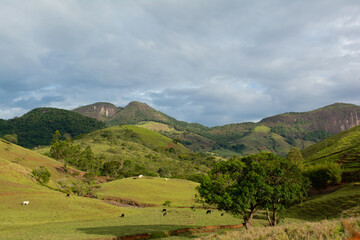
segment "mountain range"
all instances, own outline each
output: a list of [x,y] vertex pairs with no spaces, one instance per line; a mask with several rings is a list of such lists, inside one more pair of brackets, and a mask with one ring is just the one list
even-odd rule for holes
[[111,126],[115,125],[136,124],[158,132],[171,138],[177,138],[189,148],[194,151],[198,151],[213,152],[221,154],[242,154],[244,155],[254,153],[264,150],[272,151],[280,155],[285,155],[292,146],[302,149],[333,135],[356,126],[360,124],[360,107],[352,104],[337,103],[307,112],[293,112],[285,113],[265,118],[257,123],[237,123],[214,127],[209,128],[200,124],[183,122],[175,119],[150,107],[146,103],[132,102],[123,108],[119,108],[112,104],[108,103],[97,103],[78,108],[73,111],[102,121]]
[[259,152],[265,150],[270,151],[282,156],[286,155],[291,147],[296,147],[303,149],[331,136],[356,126],[360,124],[360,107],[353,104],[337,103],[307,112],[289,112],[265,118],[257,123],[250,122],[229,124],[223,126],[207,127],[197,123],[189,123],[180,121],[152,108],[147,104],[134,101],[122,108],[110,103],[102,102],[80,107],[72,111],[52,108],[41,108],[35,109],[20,117],[8,120],[0,120],[0,137],[14,133],[18,135],[20,145],[31,148],[40,145],[49,145],[54,131],[58,130],[69,137],[74,137],[80,134],[85,134],[107,126],[126,125],[135,125],[152,130],[172,139],[177,139],[190,150],[197,152],[209,152],[223,156],[229,156],[237,154],[246,155]]

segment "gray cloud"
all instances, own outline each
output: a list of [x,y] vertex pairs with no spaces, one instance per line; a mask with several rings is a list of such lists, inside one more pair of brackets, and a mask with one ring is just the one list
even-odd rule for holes
[[0,5],[0,118],[11,118],[39,106],[61,107],[69,109],[99,101],[106,101],[122,106],[133,100],[145,101],[155,108],[182,120],[202,123],[210,126],[235,122],[252,121],[271,115],[289,111],[305,111],[336,102],[360,103],[359,91],[360,87],[360,4],[357,0],[303,1],[274,0],[270,1],[239,1],[201,0],[196,2],[175,0],[131,1],[96,0],[92,1],[4,1]]

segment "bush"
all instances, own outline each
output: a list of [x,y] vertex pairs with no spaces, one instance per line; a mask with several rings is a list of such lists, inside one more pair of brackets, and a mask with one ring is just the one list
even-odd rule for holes
[[34,169],[32,172],[34,178],[39,182],[45,184],[49,182],[51,175],[51,174],[44,166],[40,166],[39,169]]
[[170,207],[171,203],[171,201],[167,200],[163,203],[163,207],[164,206]]
[[18,136],[15,134],[8,134],[6,135],[2,138],[9,142],[16,144],[18,144]]
[[309,167],[304,170],[304,174],[307,178],[308,177],[312,184],[312,187],[317,188],[322,188],[331,185],[339,184],[341,181],[341,176],[342,172],[341,167],[339,164],[333,163],[325,163],[323,164],[319,164]]

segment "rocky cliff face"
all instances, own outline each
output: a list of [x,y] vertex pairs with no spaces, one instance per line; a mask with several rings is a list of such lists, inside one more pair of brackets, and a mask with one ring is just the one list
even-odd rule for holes
[[324,130],[335,134],[359,125],[360,125],[360,107],[356,105],[350,104],[336,103],[313,111],[301,113],[286,113],[263,119],[260,123],[271,127],[274,126],[278,126],[282,124],[298,125],[307,130],[311,131],[320,130]]
[[121,109],[110,103],[97,103],[93,104],[81,107],[74,110],[73,111],[77,112],[83,115],[90,117],[95,118],[101,121],[105,121],[112,116]]

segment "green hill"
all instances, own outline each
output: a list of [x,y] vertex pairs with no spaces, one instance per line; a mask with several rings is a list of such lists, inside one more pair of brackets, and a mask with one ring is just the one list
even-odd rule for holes
[[[72,195],[68,197],[63,193],[39,184],[31,176],[31,171],[42,165],[49,169],[52,174],[51,186],[55,187],[57,182],[65,178],[70,179],[75,177],[57,170],[60,163],[32,151],[4,141],[0,141],[0,239],[11,239],[15,240],[26,239],[52,239],[56,240],[65,239],[73,240],[84,239],[109,239],[119,236],[148,233],[160,236],[164,236],[170,231],[183,228],[192,228],[200,226],[211,226],[223,224],[238,224],[239,220],[229,215],[219,217],[220,213],[216,211],[211,215],[206,215],[204,210],[193,211],[188,208],[168,208],[168,215],[164,217],[161,211],[163,207],[138,208],[134,207],[120,207],[95,198],[88,198]],[[168,179],[169,187],[180,192],[177,195],[168,188],[163,186],[158,178],[153,179],[138,179],[133,181],[144,180],[143,185],[133,189],[127,188],[127,179],[106,183],[104,193],[117,196],[124,187],[124,192],[133,193],[129,197],[133,199],[158,202],[164,199],[151,199],[156,196],[150,190],[160,193],[164,193],[163,197],[177,205],[188,205],[196,184],[188,181]],[[22,201],[29,201],[29,205],[23,206]],[[121,189],[116,188],[119,182]],[[119,217],[124,214],[124,218]],[[115,190],[111,189],[115,186]]]
[[303,150],[302,154],[304,158],[307,163],[334,162],[341,164],[346,171],[359,170],[360,168],[360,126],[358,126],[345,131],[324,140]]
[[71,111],[52,108],[37,108],[27,113],[20,117],[8,120],[4,120],[0,121],[0,138],[6,134],[11,134],[15,133],[18,137],[18,141],[19,145],[29,148],[32,148],[41,145],[49,145],[52,139],[54,133],[57,129],[68,137],[74,137],[78,135],[87,133],[104,127],[105,124],[97,120]]
[[[111,127],[95,131],[85,135],[81,135],[73,139],[70,144],[82,151],[89,146],[94,154],[97,162],[98,170],[102,174],[117,178],[118,177],[126,177],[140,175],[176,177],[179,178],[192,179],[198,175],[206,172],[212,165],[216,161],[214,157],[209,157],[203,154],[193,153],[181,144],[156,132],[147,129],[132,125],[125,125]],[[76,166],[77,155],[70,157],[65,161]],[[49,147],[38,149],[40,153],[44,154],[49,152]]]

